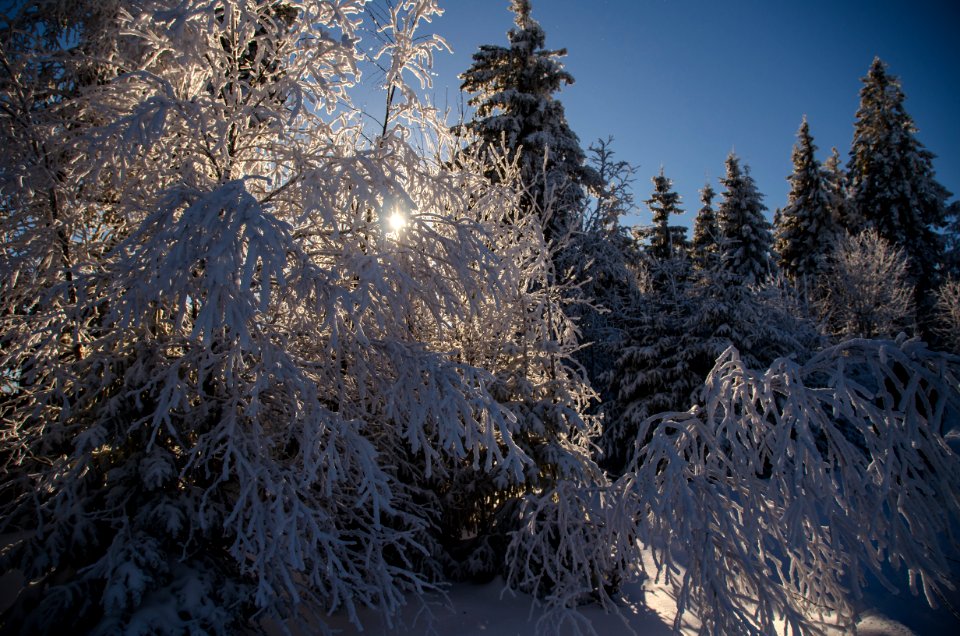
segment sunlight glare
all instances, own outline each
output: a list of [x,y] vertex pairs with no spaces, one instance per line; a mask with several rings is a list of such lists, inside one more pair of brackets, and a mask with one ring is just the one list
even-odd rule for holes
[[398,212],[394,212],[389,218],[389,226],[393,232],[398,232],[403,229],[406,224],[406,218],[402,213]]

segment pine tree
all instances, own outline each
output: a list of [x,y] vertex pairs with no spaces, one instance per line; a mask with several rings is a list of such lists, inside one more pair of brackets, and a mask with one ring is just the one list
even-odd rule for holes
[[947,275],[956,280],[960,280],[960,201],[953,201],[948,207],[946,216],[947,222],[947,226],[944,238],[945,238],[944,268]]
[[569,127],[562,104],[555,96],[564,86],[575,82],[559,59],[566,55],[566,49],[545,50],[545,32],[532,17],[530,0],[512,0],[515,27],[507,33],[509,46],[483,45],[473,56],[473,65],[461,75],[463,91],[473,94],[468,103],[476,109],[474,118],[462,127],[476,137],[474,143],[485,149],[499,150],[504,143],[511,156],[520,152],[523,181],[527,189],[525,204],[530,213],[543,215],[545,233],[549,241],[561,237],[573,229],[585,199],[585,189],[599,185],[599,178],[595,171],[585,164],[585,154],[576,135]]
[[836,147],[832,147],[830,155],[824,163],[822,168],[823,182],[830,198],[830,205],[832,224],[838,231],[845,228],[862,226],[862,222],[850,216],[853,212],[853,208],[849,205],[847,176],[842,164],[839,152]]
[[610,387],[610,401],[606,406],[606,418],[599,444],[603,452],[602,465],[612,473],[621,475],[637,438],[637,432],[646,418],[665,411],[685,410],[694,402],[693,394],[704,378],[690,367],[691,353],[696,350],[689,336],[688,325],[695,311],[691,298],[691,277],[690,264],[684,253],[664,260],[649,258],[645,263],[648,273],[649,286],[630,309],[625,319],[624,337],[618,348],[619,354],[609,373]]
[[750,362],[762,365],[781,355],[795,354],[802,355],[806,350],[810,328],[801,320],[797,320],[781,307],[772,288],[767,286],[773,266],[770,225],[763,216],[764,206],[746,167],[741,168],[738,158],[731,152],[726,162],[726,176],[720,180],[725,188],[717,216],[719,243],[713,267],[700,270],[690,290],[691,302],[697,311],[692,312],[683,328],[688,340],[687,354],[690,371],[702,382],[720,354],[730,345],[737,347]]
[[699,270],[711,269],[715,264],[717,257],[719,232],[716,215],[711,203],[716,193],[708,182],[700,191],[702,205],[694,222],[693,235],[690,253],[694,266]]
[[683,211],[679,206],[680,196],[672,190],[673,181],[665,177],[663,167],[660,173],[652,179],[654,186],[654,191],[650,199],[645,201],[653,216],[653,225],[650,231],[650,241],[648,252],[653,258],[663,261],[673,258],[677,251],[683,249],[685,228],[681,226],[670,226],[671,215],[682,215]]
[[[704,209],[700,212],[701,245],[708,266],[693,272],[685,251],[673,251],[674,258],[659,259],[650,254],[646,261],[648,287],[629,318],[621,354],[612,373],[612,393],[616,395],[600,442],[606,468],[615,473],[622,471],[629,456],[631,445],[636,439],[645,419],[664,411],[684,411],[696,402],[698,391],[718,357],[731,345],[740,349],[751,364],[765,365],[779,356],[795,354],[803,358],[809,349],[807,339],[813,336],[813,327],[795,318],[781,306],[773,289],[759,286],[766,281],[771,264],[769,224],[763,219],[761,199],[749,174],[741,170],[737,158],[731,155],[727,162],[726,191],[720,208],[718,230],[710,230],[712,187],[703,188]],[[712,257],[710,250],[713,231],[720,235],[719,254]],[[665,222],[661,218],[652,231],[654,238],[659,227],[662,233]],[[657,189],[670,192],[664,178]]]
[[720,180],[724,187],[723,198],[718,210],[718,217],[720,266],[735,279],[746,285],[760,284],[768,278],[773,268],[771,227],[763,214],[766,209],[747,166],[741,168],[739,158],[731,152],[726,161],[726,176]]
[[911,280],[916,284],[918,307],[927,307],[932,301],[931,291],[936,289],[940,275],[939,266],[943,250],[942,240],[938,231],[945,224],[946,200],[950,195],[936,179],[933,164],[934,156],[916,139],[917,128],[904,106],[905,97],[898,79],[888,74],[886,64],[876,57],[863,80],[848,167],[850,200],[864,227],[846,227],[853,235],[865,228],[875,228],[880,237],[904,249],[909,260]]
[[824,181],[823,172],[815,157],[816,150],[805,116],[798,132],[798,141],[793,150],[793,173],[788,179],[791,184],[787,205],[779,212],[776,228],[776,240],[775,247],[782,270],[793,283],[802,289],[813,291],[827,263],[827,257],[832,250],[837,231],[832,218],[831,195]]
[[600,442],[605,467],[614,474],[621,474],[640,425],[647,417],[660,412],[687,408],[700,378],[689,372],[687,361],[688,350],[684,326],[691,312],[688,294],[691,272],[682,228],[670,225],[671,216],[682,212],[678,205],[680,199],[662,170],[652,180],[655,191],[646,202],[653,215],[653,225],[644,232],[649,240],[641,263],[646,273],[647,287],[631,307],[625,320],[623,341],[619,343],[619,354],[609,374],[611,402],[606,407],[607,418]]

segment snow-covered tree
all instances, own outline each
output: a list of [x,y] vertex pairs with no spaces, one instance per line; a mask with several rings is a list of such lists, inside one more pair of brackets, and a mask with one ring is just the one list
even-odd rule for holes
[[779,302],[780,295],[767,287],[772,271],[772,239],[769,224],[763,216],[764,207],[748,170],[740,167],[739,159],[731,153],[726,162],[727,176],[720,180],[726,188],[717,214],[718,252],[711,267],[699,270],[690,291],[692,304],[695,310],[691,312],[683,329],[688,341],[686,355],[690,372],[702,382],[718,356],[731,344],[749,356],[749,364],[766,365],[777,357],[794,354],[802,356],[807,352],[808,327],[802,317],[795,316]]
[[960,354],[960,280],[948,278],[943,284],[938,292],[936,309],[939,334],[949,351]]
[[[310,622],[310,630],[322,629],[324,614],[370,605],[393,617],[408,592],[421,593],[456,559],[450,537],[514,531],[524,524],[523,498],[605,483],[589,452],[593,421],[582,416],[592,393],[567,359],[575,346],[573,326],[560,308],[563,291],[553,287],[542,227],[524,211],[516,162],[463,159],[454,165],[421,156],[408,142],[412,127],[433,125],[405,84],[437,42],[412,36],[419,22],[440,12],[433,0],[402,3],[392,12],[381,58],[398,96],[382,136],[370,143],[348,103],[362,55],[357,43],[364,2],[357,0],[146,1],[103,5],[105,18],[65,35],[50,35],[62,17],[25,8],[4,26],[0,111],[6,151],[1,159],[3,291],[0,308],[0,368],[4,369],[2,529],[17,537],[2,556],[3,570],[19,568],[32,583],[2,619],[32,632],[234,633],[264,619]],[[70,72],[98,42],[97,73],[78,91],[69,90]],[[99,16],[88,3],[50,3]],[[494,188],[486,176],[492,169],[502,177]]]
[[645,284],[633,303],[625,308],[622,337],[616,344],[616,353],[606,371],[605,420],[600,445],[603,452],[602,462],[605,468],[615,474],[622,472],[626,461],[625,451],[634,437],[639,423],[654,413],[687,407],[694,388],[702,381],[687,368],[684,326],[690,312],[688,292],[692,267],[687,257],[683,228],[670,225],[670,215],[681,213],[678,194],[672,190],[672,182],[661,172],[653,178],[654,192],[646,202],[653,215],[653,225],[638,231],[647,241],[640,263]]
[[772,634],[781,619],[792,633],[810,633],[828,623],[850,630],[855,618],[853,602],[860,596],[870,574],[889,586],[887,562],[898,573],[905,569],[911,593],[921,592],[933,607],[939,590],[953,585],[950,563],[955,553],[952,529],[960,520],[960,460],[944,440],[944,430],[960,411],[960,358],[929,352],[921,341],[852,340],[824,350],[805,363],[780,358],[763,371],[746,365],[733,347],[723,354],[708,378],[703,403],[686,413],[666,413],[647,420],[639,431],[635,457],[617,486],[639,509],[637,529],[623,529],[652,547],[659,574],[677,585],[677,630],[686,612],[696,613],[702,633]]
[[690,252],[692,261],[696,268],[700,270],[712,269],[716,264],[718,250],[719,234],[716,214],[711,203],[716,193],[708,182],[700,191],[702,205],[695,219]]
[[822,171],[823,179],[823,184],[830,198],[830,206],[833,225],[839,230],[844,228],[857,227],[862,227],[862,220],[851,218],[850,214],[855,214],[855,210],[849,203],[847,180],[847,176],[842,164],[839,152],[836,147],[832,147],[830,155],[824,163]]
[[[898,79],[888,74],[886,64],[876,57],[863,80],[848,167],[850,202],[866,228],[876,228],[881,238],[903,249],[908,259],[911,279],[916,288],[916,300],[922,305],[928,303],[930,294],[938,285],[943,247],[939,231],[945,223],[946,200],[950,195],[936,179],[933,164],[933,156],[916,137],[917,130],[912,118],[904,109],[904,94]],[[847,227],[848,231],[856,235],[863,227]]]
[[947,209],[947,227],[944,236],[945,241],[944,266],[945,271],[951,276],[960,278],[960,201],[953,201]]
[[[78,299],[82,292],[76,280],[82,270],[96,267],[101,255],[125,232],[124,221],[112,212],[114,193],[101,184],[76,180],[74,163],[83,161],[83,150],[77,143],[92,126],[101,122],[94,113],[84,112],[76,106],[79,95],[116,73],[116,69],[104,63],[116,46],[112,36],[117,10],[115,3],[33,2],[6,7],[0,15],[0,135],[7,158],[3,166],[0,204],[3,214],[0,294],[3,298],[3,318],[16,322],[31,316],[31,322],[47,320],[65,321],[70,325],[59,342],[61,356],[82,357],[86,316],[76,315]],[[62,42],[75,40],[76,45],[65,49]],[[19,55],[22,50],[35,51],[35,55]]]
[[[728,159],[728,191],[721,212],[729,239],[721,238],[720,255],[727,254],[727,261],[714,257],[711,267],[695,271],[683,251],[674,251],[674,258],[658,259],[651,254],[645,262],[647,287],[628,319],[620,355],[610,374],[612,399],[600,444],[604,452],[604,467],[619,475],[627,463],[629,441],[635,439],[642,422],[660,412],[684,411],[697,401],[700,388],[719,355],[732,345],[745,351],[751,365],[766,365],[779,356],[794,355],[805,359],[815,334],[811,326],[782,303],[776,288],[757,284],[767,276],[743,276],[742,271],[760,272],[756,261],[738,260],[742,253],[762,255],[769,263],[769,232],[752,179],[741,173],[736,157]],[[743,237],[754,238],[759,234],[764,248],[742,250]],[[706,234],[711,211],[707,202],[701,225]],[[705,237],[701,243],[710,265],[709,238]],[[708,202],[711,191],[705,189],[705,198]]]
[[765,366],[777,357],[792,355],[804,358],[813,344],[814,334],[808,320],[784,300],[778,277],[773,277],[770,225],[763,216],[763,207],[750,174],[741,171],[738,159],[731,154],[727,162],[727,178],[720,180],[727,187],[718,212],[719,253],[712,259],[712,266],[698,271],[690,288],[692,311],[684,328],[689,342],[686,355],[691,370],[702,382],[720,354],[731,345],[742,351],[751,366]]
[[652,258],[662,261],[671,259],[685,248],[685,227],[671,225],[671,215],[683,214],[683,210],[679,207],[680,197],[672,188],[673,182],[664,175],[664,171],[661,167],[660,173],[652,179],[654,190],[650,198],[645,202],[652,214],[653,224],[649,230],[649,246],[647,251]]
[[581,301],[570,306],[569,311],[578,324],[582,348],[576,354],[577,360],[584,365],[591,383],[601,394],[602,402],[606,402],[606,382],[604,378],[619,355],[626,321],[633,310],[638,294],[636,269],[641,256],[627,229],[622,224],[622,217],[635,209],[632,185],[635,168],[625,161],[615,159],[611,137],[591,144],[588,155],[589,165],[599,174],[601,185],[584,216],[582,229],[570,237],[571,249],[565,251],[565,257],[560,264],[562,270],[570,272],[572,279],[579,282],[578,296]]
[[473,118],[461,127],[473,137],[469,141],[484,149],[506,147],[509,151],[520,155],[522,177],[527,189],[525,204],[531,214],[541,215],[548,240],[559,238],[574,228],[586,197],[586,189],[600,185],[597,173],[585,163],[585,154],[576,135],[568,125],[563,106],[555,96],[561,89],[574,81],[559,59],[566,55],[566,49],[545,50],[545,32],[531,15],[531,0],[511,0],[515,27],[507,33],[508,46],[482,45],[474,55],[471,67],[461,75],[463,89],[471,95],[468,103],[476,109]]
[[880,237],[876,230],[868,230],[856,236],[846,235],[837,242],[824,281],[822,296],[818,302],[823,323],[831,334],[837,337],[894,337],[902,330],[912,331],[915,318],[914,292],[908,270],[908,262],[904,251]]
[[794,284],[811,294],[820,283],[820,279],[827,264],[827,258],[832,250],[838,228],[834,224],[831,195],[824,181],[821,167],[815,156],[816,149],[805,116],[798,132],[798,140],[793,150],[793,173],[788,179],[791,185],[786,206],[781,209],[777,220],[775,249],[779,257],[780,268]]
[[778,276],[761,286],[745,285],[721,268],[698,275],[690,289],[691,311],[683,327],[686,341],[684,354],[690,372],[702,383],[719,355],[731,345],[742,351],[744,359],[753,367],[765,366],[778,357],[789,356],[804,360],[817,346],[816,330],[810,321],[783,291]]
[[[601,495],[610,485],[592,458],[592,440],[598,435],[597,418],[583,416],[594,397],[577,365],[571,363],[568,356],[578,345],[573,323],[560,311],[565,298],[578,290],[549,284],[549,254],[539,222],[515,200],[509,216],[495,216],[495,228],[505,234],[495,242],[499,256],[529,272],[519,286],[502,289],[482,300],[482,318],[466,325],[463,351],[473,363],[493,370],[490,394],[517,419],[513,441],[531,461],[519,481],[495,465],[493,469],[460,461],[460,472],[443,487],[443,530],[454,577],[485,578],[501,573],[511,587],[540,596],[548,607],[539,633],[552,633],[555,627],[569,622],[589,630],[575,610],[577,603],[589,598],[616,612],[613,602],[621,581],[628,580],[637,569],[637,544],[622,532],[619,517],[630,514],[618,507],[619,500]],[[507,182],[508,170],[502,170],[498,182]],[[488,207],[492,211],[504,209],[502,203]],[[479,189],[467,198],[474,198],[482,193]]]
[[739,158],[732,151],[726,161],[726,175],[720,180],[724,187],[717,215],[719,235],[719,254],[720,266],[744,285],[762,284],[771,274],[773,269],[771,225],[764,217],[765,205],[747,166],[741,167]]
[[621,474],[625,467],[631,446],[640,424],[647,418],[661,412],[688,409],[694,398],[694,394],[706,375],[697,373],[690,365],[698,346],[688,328],[696,310],[692,296],[690,263],[682,253],[673,258],[664,260],[649,259],[645,261],[647,285],[624,321],[624,337],[619,344],[615,364],[608,370],[609,396],[605,409],[606,418],[599,444],[603,452],[602,465],[613,474]]

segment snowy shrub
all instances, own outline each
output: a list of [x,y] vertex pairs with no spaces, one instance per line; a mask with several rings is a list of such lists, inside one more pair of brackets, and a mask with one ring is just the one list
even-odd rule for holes
[[910,283],[908,263],[903,250],[892,245],[872,229],[855,236],[846,236],[839,241],[834,251],[823,282],[820,312],[829,331],[838,338],[853,337],[893,337],[902,330],[912,328],[914,321],[914,288]]
[[960,280],[948,279],[941,287],[938,293],[936,306],[938,322],[938,331],[945,345],[954,353],[960,353]]
[[635,510],[632,499],[614,491],[607,484],[560,481],[554,489],[525,496],[521,510],[524,523],[513,535],[507,552],[508,572],[507,582],[512,588],[535,594],[549,606],[536,625],[537,633],[556,634],[567,624],[577,633],[596,634],[588,619],[575,611],[579,604],[597,602],[608,611],[620,613],[615,603],[620,585],[637,575],[640,561],[639,545],[633,532]]
[[651,548],[662,575],[678,586],[676,626],[686,611],[694,612],[702,622],[701,633],[773,633],[778,618],[795,633],[806,633],[824,622],[850,626],[853,617],[850,599],[860,597],[868,573],[892,587],[884,575],[883,563],[905,569],[912,593],[921,589],[932,606],[941,587],[952,588],[948,558],[957,547],[951,533],[960,517],[960,462],[944,441],[943,429],[960,414],[960,358],[929,352],[921,342],[852,340],[824,350],[803,364],[779,358],[764,373],[747,368],[733,347],[722,356],[708,378],[704,404],[684,413],[665,413],[645,421],[638,439],[651,429],[652,441],[637,448],[632,467],[619,484],[634,493],[640,506],[638,537]]

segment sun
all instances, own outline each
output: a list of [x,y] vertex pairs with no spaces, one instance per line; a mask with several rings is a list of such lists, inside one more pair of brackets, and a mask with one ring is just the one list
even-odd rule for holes
[[404,228],[407,223],[405,216],[400,212],[395,212],[389,217],[388,222],[390,229],[394,232],[398,232]]

